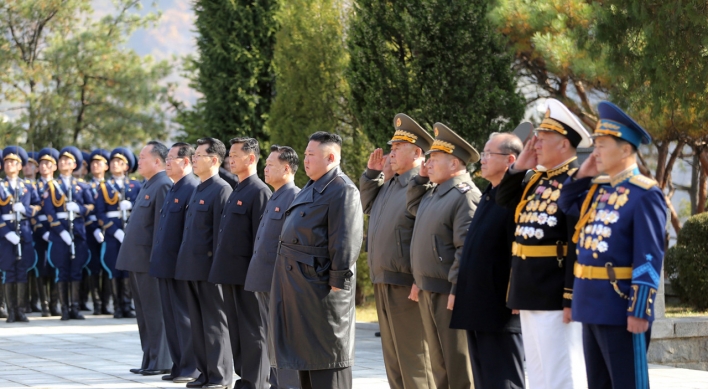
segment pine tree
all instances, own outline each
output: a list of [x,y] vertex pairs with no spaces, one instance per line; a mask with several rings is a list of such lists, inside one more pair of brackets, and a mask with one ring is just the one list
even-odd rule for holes
[[226,141],[235,136],[250,136],[262,141],[268,141],[265,125],[273,98],[275,77],[272,64],[275,36],[278,26],[275,16],[278,6],[277,0],[197,0],[195,4],[198,57],[191,64],[196,72],[193,87],[204,95],[198,105],[185,124],[185,139],[191,141],[203,136],[212,136]]
[[355,9],[348,34],[348,44],[351,54],[351,63],[347,76],[352,89],[352,109],[363,130],[377,146],[382,147],[389,140],[393,129],[392,118],[399,112],[407,113],[422,125],[430,129],[435,121],[444,122],[474,145],[481,148],[490,132],[514,128],[523,115],[523,102],[516,90],[515,80],[511,68],[511,57],[487,17],[487,2],[470,0],[452,2],[441,0],[414,0],[403,3],[377,0],[360,0],[355,2]]

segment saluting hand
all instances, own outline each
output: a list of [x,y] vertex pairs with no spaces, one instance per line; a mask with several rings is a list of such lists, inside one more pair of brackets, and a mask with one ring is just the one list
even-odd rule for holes
[[382,171],[384,167],[385,158],[384,157],[383,151],[381,148],[377,148],[371,153],[367,164],[367,168],[371,170]]
[[524,148],[514,164],[513,168],[517,170],[525,170],[534,169],[537,165],[537,156],[535,148],[535,144],[537,140],[537,136],[532,136],[526,144]]
[[576,178],[595,177],[599,175],[599,172],[597,168],[597,162],[594,153],[591,153],[589,157],[585,160],[575,175]]

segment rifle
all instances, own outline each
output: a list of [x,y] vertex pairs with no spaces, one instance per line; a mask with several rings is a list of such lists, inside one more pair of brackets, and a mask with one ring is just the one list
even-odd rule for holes
[[[121,210],[121,217],[123,224],[124,231],[127,227],[128,221],[128,217],[127,210]],[[124,179],[123,185],[121,188],[121,201],[126,199],[126,187],[128,183],[127,175]]]
[[[22,249],[22,237],[20,224],[21,218],[21,214],[19,211],[15,211],[15,233],[19,236],[20,240],[16,246],[16,261],[21,261],[23,256]],[[19,182],[18,185],[15,189],[15,195],[11,196],[11,205],[14,209],[14,205],[17,201],[17,194],[19,191]]]
[[[76,255],[74,239],[74,226],[73,224],[75,217],[73,210],[68,212],[69,228],[69,233],[71,237],[70,253],[71,253],[70,260],[74,260]],[[67,200],[72,203],[73,200],[73,188],[71,184],[67,191]]]

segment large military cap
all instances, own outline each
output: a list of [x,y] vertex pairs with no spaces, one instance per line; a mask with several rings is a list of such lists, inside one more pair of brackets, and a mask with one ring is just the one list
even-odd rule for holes
[[90,158],[91,154],[88,152],[81,150],[83,162],[86,162],[88,164],[90,162]]
[[434,129],[435,139],[430,149],[425,155],[435,152],[444,152],[452,155],[460,159],[466,164],[479,162],[480,156],[477,150],[465,140],[444,124],[439,122],[434,124]]
[[589,133],[585,128],[577,116],[570,111],[566,106],[556,99],[547,99],[547,107],[544,119],[536,131],[543,131],[556,132],[566,137],[574,148],[587,148],[592,146],[592,141]]
[[601,101],[598,105],[599,120],[592,137],[605,136],[613,136],[626,141],[637,147],[641,144],[650,144],[652,139],[649,133],[644,129],[629,116],[617,106],[607,101]]
[[393,137],[388,143],[389,145],[395,142],[407,142],[415,145],[421,148],[425,153],[429,150],[435,139],[416,122],[406,114],[400,113],[394,117],[394,122],[395,132]]
[[138,156],[133,153],[132,154],[135,162],[133,166],[129,171],[131,174],[136,172],[138,169]]
[[93,161],[95,160],[99,160],[105,162],[107,165],[110,159],[110,155],[108,151],[104,149],[99,148],[92,151],[87,160],[89,164]]
[[37,166],[38,166],[38,153],[34,151],[32,151],[27,153],[28,155],[28,163],[31,163]]
[[59,151],[53,148],[48,147],[43,149],[38,152],[38,156],[37,161],[40,162],[44,160],[50,161],[56,165],[59,158]]
[[8,146],[2,151],[3,161],[8,160],[15,160],[20,162],[23,167],[28,161],[28,155],[26,151],[22,147],[18,146]]
[[75,161],[77,168],[81,166],[83,161],[83,157],[82,153],[79,149],[74,146],[65,146],[59,153],[59,158],[63,157],[67,157]]
[[134,156],[133,152],[126,148],[122,147],[117,147],[111,152],[109,160],[116,158],[120,159],[126,162],[128,166],[128,172],[131,172],[136,164],[135,156]]

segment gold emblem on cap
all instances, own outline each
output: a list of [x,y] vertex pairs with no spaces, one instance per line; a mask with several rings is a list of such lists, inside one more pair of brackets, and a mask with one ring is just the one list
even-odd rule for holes
[[439,134],[439,131],[437,127],[434,127],[434,134],[436,138]]
[[550,118],[550,109],[547,109],[546,113],[545,114],[544,119]]
[[396,121],[396,127],[400,127],[402,123],[401,118],[397,118]]

